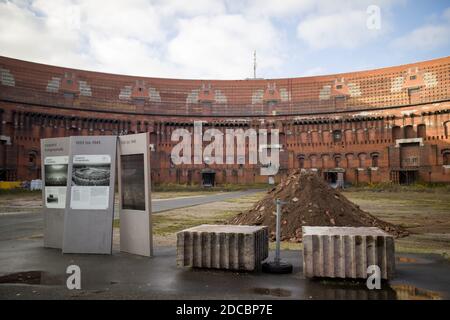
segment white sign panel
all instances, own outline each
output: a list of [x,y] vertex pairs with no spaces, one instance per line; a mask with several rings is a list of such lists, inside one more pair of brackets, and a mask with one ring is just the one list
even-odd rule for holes
[[70,150],[69,138],[63,137],[61,138],[55,138],[41,139],[41,162],[42,184],[43,217],[44,223],[44,246],[52,248],[61,248],[63,240],[64,220],[64,214],[67,203],[67,188],[69,180],[69,148]]
[[69,176],[67,187],[67,199],[64,218],[63,253],[112,254],[112,236],[114,208],[114,194],[116,163],[117,136],[72,136],[70,140],[69,167],[68,166]]
[[66,204],[66,193],[68,173],[68,156],[50,156],[44,158],[45,173],[44,194],[45,207],[47,208],[64,209]]
[[88,209],[93,210],[103,210],[108,209],[110,184],[111,166],[111,159],[110,155],[74,155],[73,159],[71,183],[71,199],[70,208],[78,210]]
[[124,135],[119,137],[118,155],[119,189],[120,219],[120,251],[145,256],[151,256],[153,247],[152,240],[151,202],[150,159],[149,137],[148,133],[139,133],[141,134]]

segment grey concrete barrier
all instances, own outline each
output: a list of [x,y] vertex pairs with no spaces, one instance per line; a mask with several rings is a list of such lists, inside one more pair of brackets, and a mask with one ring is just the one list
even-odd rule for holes
[[268,256],[268,228],[264,226],[219,225],[201,225],[195,227],[183,230],[177,233],[177,265],[181,267],[193,267],[238,270],[250,271],[259,270],[262,263]]
[[380,275],[381,279],[389,280],[393,278],[395,270],[395,253],[394,240],[392,236],[375,227],[303,227],[303,271],[306,278],[318,277],[364,279],[368,278],[367,267],[374,264],[380,268]]

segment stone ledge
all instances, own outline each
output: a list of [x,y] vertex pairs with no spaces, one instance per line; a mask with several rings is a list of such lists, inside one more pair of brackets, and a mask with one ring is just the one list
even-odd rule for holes
[[395,254],[394,240],[392,236],[377,228],[373,227],[303,227],[303,271],[306,278],[320,277],[337,278],[367,279],[367,267],[371,265],[379,265],[382,279],[388,280],[393,278],[395,270]]
[[190,267],[224,269],[253,271],[259,269],[263,260],[267,259],[268,253],[268,227],[228,225],[201,225],[189,229],[183,230],[177,233],[177,265],[181,267]]

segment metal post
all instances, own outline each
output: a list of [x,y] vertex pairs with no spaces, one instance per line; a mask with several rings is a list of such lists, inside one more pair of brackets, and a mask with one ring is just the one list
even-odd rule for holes
[[280,254],[281,229],[281,205],[287,203],[280,200],[281,199],[276,199],[275,204],[276,202],[276,245],[275,256],[274,261],[270,262],[266,262],[262,265],[262,269],[264,272],[281,274],[290,273],[292,272],[293,268],[291,264],[286,262],[281,261]]
[[278,264],[280,263],[280,234],[281,206],[281,201],[280,199],[276,199],[276,244],[275,259],[275,263]]

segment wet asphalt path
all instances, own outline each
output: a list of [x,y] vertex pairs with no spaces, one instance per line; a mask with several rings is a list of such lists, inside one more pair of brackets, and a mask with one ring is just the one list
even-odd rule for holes
[[252,189],[250,190],[241,191],[233,192],[226,192],[215,194],[203,196],[185,197],[181,198],[167,199],[157,199],[152,201],[152,212],[155,213],[181,208],[204,204],[208,203],[221,201],[234,198],[238,198],[262,191],[261,189]]
[[[0,214],[0,241],[30,237],[42,235],[43,225],[43,216],[41,212],[25,213],[16,213]],[[169,199],[156,199],[152,201],[152,209],[153,213],[157,213],[170,210],[216,202],[246,196],[263,190],[258,189],[252,189],[248,190],[233,192],[226,192],[202,196],[185,197]],[[115,218],[119,217],[118,211],[116,207],[115,214]]]

